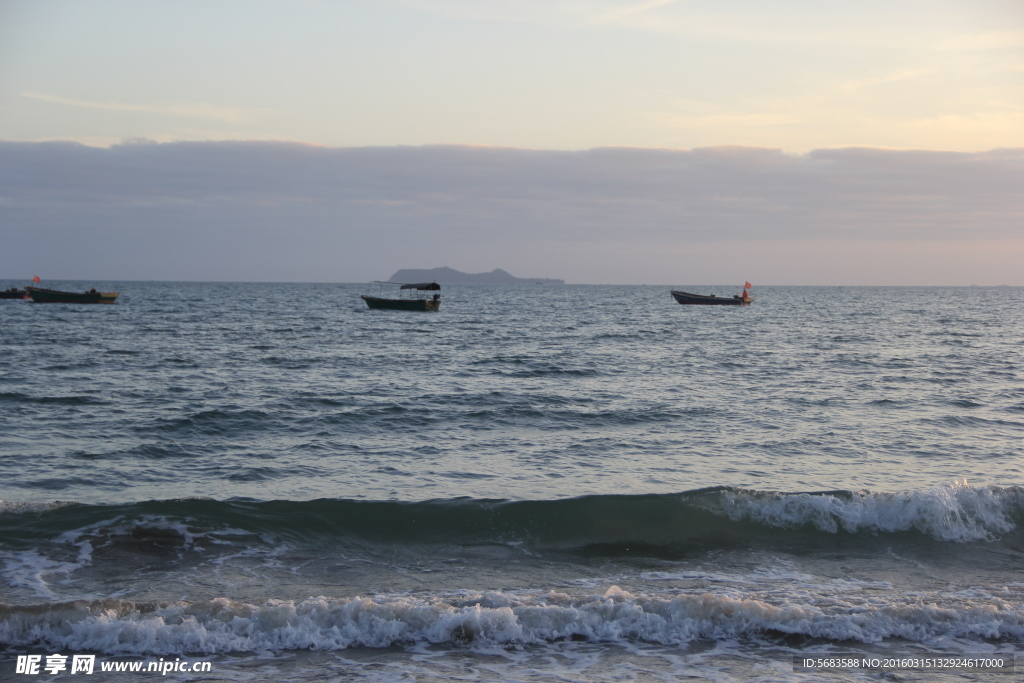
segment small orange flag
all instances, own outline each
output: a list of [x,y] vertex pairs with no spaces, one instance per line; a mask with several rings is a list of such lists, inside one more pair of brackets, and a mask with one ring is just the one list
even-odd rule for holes
[[748,289],[752,288],[752,284],[748,282],[745,282],[745,288]]
[[36,283],[40,283],[41,281],[40,277],[36,275],[31,279]]

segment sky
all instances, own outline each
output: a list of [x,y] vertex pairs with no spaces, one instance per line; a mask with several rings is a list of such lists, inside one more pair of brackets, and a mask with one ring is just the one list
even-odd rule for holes
[[501,267],[516,275],[592,283],[935,284],[1024,285],[1024,36],[1024,4],[1016,0],[863,0],[853,3],[812,0],[402,0],[318,2],[2,0],[0,9],[0,277],[328,281],[378,280],[401,268],[451,267],[472,273]]

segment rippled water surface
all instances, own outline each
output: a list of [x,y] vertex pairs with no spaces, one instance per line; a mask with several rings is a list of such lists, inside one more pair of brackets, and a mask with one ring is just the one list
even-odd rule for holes
[[[1024,290],[1009,288],[758,288],[750,307],[679,306],[663,286],[446,286],[438,314],[367,310],[354,284],[50,283],[54,288],[120,290],[112,307],[0,302],[0,679],[18,654],[89,651],[106,658],[191,657],[212,661],[223,680],[492,680],[818,680],[823,674],[793,671],[791,656],[867,650],[1018,653],[1024,640]],[[735,289],[692,285],[681,289],[730,296]],[[855,672],[837,673],[834,680],[874,680]],[[903,674],[913,680],[944,680],[929,674]],[[972,681],[1002,674],[967,673]]]
[[981,483],[1020,482],[1024,427],[1024,291],[1012,289],[951,288],[762,288],[751,307],[685,307],[673,303],[665,287],[447,287],[439,314],[369,311],[357,296],[362,287],[339,285],[111,283],[123,292],[116,306],[40,305],[3,301],[0,403],[2,407],[3,499],[113,502],[199,495],[215,497],[405,499],[448,497],[554,498],[589,493],[651,493],[724,485],[780,490],[850,489],[897,490],[964,478]]

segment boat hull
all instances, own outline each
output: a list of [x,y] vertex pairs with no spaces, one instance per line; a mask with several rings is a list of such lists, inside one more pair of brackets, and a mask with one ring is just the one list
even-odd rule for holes
[[729,306],[744,305],[748,305],[754,300],[751,298],[742,298],[738,296],[730,297],[719,297],[708,295],[701,295],[671,290],[672,297],[680,304],[687,305],[725,305]]
[[438,311],[440,302],[423,299],[390,299],[361,295],[361,297],[367,304],[370,309],[404,310],[409,311]]
[[116,292],[87,292],[83,293],[73,292],[68,292],[32,287],[26,287],[27,293],[35,303],[64,303],[87,304],[113,304],[120,295]]
[[30,298],[28,294],[25,290],[18,290],[12,291],[8,290],[6,291],[0,291],[0,299],[28,299]]

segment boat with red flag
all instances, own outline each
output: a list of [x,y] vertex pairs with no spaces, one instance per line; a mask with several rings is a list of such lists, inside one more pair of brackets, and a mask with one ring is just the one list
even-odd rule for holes
[[671,290],[671,295],[679,304],[688,305],[748,305],[754,301],[748,291],[753,286],[746,281],[741,295],[735,295],[731,297],[720,297],[713,295],[696,294],[675,290]]

